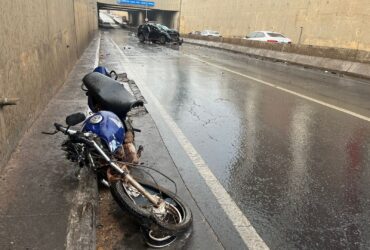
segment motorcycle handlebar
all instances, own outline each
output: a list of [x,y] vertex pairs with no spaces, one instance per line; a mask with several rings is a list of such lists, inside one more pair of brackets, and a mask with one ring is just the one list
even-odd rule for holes
[[59,131],[62,131],[63,132],[61,128],[62,128],[64,127],[60,124],[56,123],[54,123],[55,128]]
[[56,123],[54,123],[55,128],[59,131],[64,133],[65,134],[70,134],[68,135],[76,134],[78,131],[67,128],[60,124]]
[[63,132],[64,134],[68,134],[74,141],[83,143],[88,145],[92,145],[94,143],[86,137],[87,135],[81,132],[69,129],[60,124],[56,123],[54,123],[55,128],[59,131]]

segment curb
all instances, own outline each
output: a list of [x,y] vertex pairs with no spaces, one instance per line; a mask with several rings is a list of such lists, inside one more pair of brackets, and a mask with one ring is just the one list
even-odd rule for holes
[[80,179],[78,189],[75,196],[72,201],[73,203],[70,215],[69,216],[69,225],[67,233],[66,244],[66,249],[83,249],[96,250],[96,212],[98,205],[98,194],[97,181],[94,175],[87,168],[83,168],[80,173]]
[[[79,170],[79,181],[77,189],[72,200],[72,205],[68,219],[67,237],[66,238],[65,248],[67,249],[86,250],[84,249],[95,250],[96,248],[96,215],[98,207],[98,183],[95,174],[90,170],[85,167]],[[99,58],[100,42],[101,36],[99,31],[97,31],[94,37],[76,64],[80,63],[80,62],[89,58],[93,58],[93,62],[91,62],[79,65],[83,68],[88,67],[92,69],[98,66],[99,62]]]
[[264,49],[254,48],[249,47],[218,42],[201,40],[195,39],[184,38],[184,42],[189,44],[198,45],[211,48],[215,48],[224,50],[243,54],[254,57],[262,58],[274,61],[278,61],[287,62],[291,64],[299,65],[307,67],[325,70],[362,78],[370,79],[370,64],[364,63],[333,59],[322,57],[304,55],[300,54],[283,52]]

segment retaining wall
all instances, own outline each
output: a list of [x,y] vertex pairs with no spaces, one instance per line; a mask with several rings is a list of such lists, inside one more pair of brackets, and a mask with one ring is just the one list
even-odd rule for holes
[[0,29],[0,98],[20,98],[16,106],[0,106],[0,167],[7,161],[11,153],[25,132],[66,79],[69,72],[92,38],[97,28],[97,9],[95,0],[35,0],[31,1],[17,0],[1,0]]
[[370,0],[354,0],[350,1],[336,0],[328,0],[324,1],[320,0],[263,0],[231,0],[227,1],[221,0],[182,0],[181,13],[180,29],[182,33],[188,33],[192,31],[201,31],[207,29],[219,31],[225,37],[244,37],[252,31],[265,30],[270,30],[280,32],[291,38],[294,43],[319,46],[337,47],[364,50],[370,51],[370,33],[367,31],[370,24]]

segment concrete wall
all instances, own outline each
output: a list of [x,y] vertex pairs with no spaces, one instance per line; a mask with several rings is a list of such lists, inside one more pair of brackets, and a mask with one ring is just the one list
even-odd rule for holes
[[305,44],[365,50],[370,50],[370,32],[367,31],[370,24],[370,0],[355,0],[351,1],[335,0],[328,0],[324,1],[320,0],[282,0],[278,1],[274,0],[232,0],[228,1],[220,0],[183,0],[181,8],[180,29],[182,33],[186,33],[197,30],[211,29],[219,31],[224,37],[244,36],[248,33],[255,30],[272,30],[282,32],[291,38],[296,44],[299,40],[301,28],[303,27],[301,42]]
[[154,10],[147,14],[150,21],[154,21],[165,25],[170,28],[174,28],[177,29],[177,20],[178,18],[177,13],[179,12],[165,11],[158,11]]
[[20,98],[19,105],[0,108],[0,167],[6,162],[23,134],[45,107],[48,102],[62,84],[76,61],[88,44],[97,28],[96,7],[96,1],[90,0],[34,0],[30,1],[18,0],[0,0],[1,7],[0,24],[0,97],[13,97]]
[[[166,11],[156,10],[150,10],[152,11],[148,11],[148,17],[149,21],[152,21],[160,23],[165,25],[170,28],[173,28],[178,29],[178,18],[179,12]],[[132,12],[129,12],[129,19],[130,25],[135,26],[142,25],[145,21],[145,11],[136,11]]]
[[157,0],[153,2],[157,3],[156,4],[155,9],[165,10],[172,11],[179,11],[180,7],[181,0]]
[[129,18],[129,24],[135,27],[140,25],[141,24],[145,22],[145,12],[141,11],[137,11],[133,12],[128,12]]
[[111,14],[121,17],[126,17],[127,20],[128,17],[128,12],[124,11],[110,11]]
[[77,46],[78,56],[80,56],[90,41],[97,28],[97,11],[96,0],[73,0],[74,6],[74,13],[76,32]]

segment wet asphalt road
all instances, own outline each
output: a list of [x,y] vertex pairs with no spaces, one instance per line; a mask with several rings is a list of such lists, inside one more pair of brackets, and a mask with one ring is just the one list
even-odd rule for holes
[[[369,137],[370,123],[353,116],[268,86],[221,68],[221,67],[253,77],[310,97],[366,116],[370,116],[370,82],[280,63],[259,60],[236,54],[185,44],[179,49],[150,44],[139,44],[137,39],[124,30],[105,31],[102,39],[110,37],[122,50],[133,67],[140,71],[146,85],[209,166],[211,170],[252,224],[261,237],[271,249],[370,249],[370,141]],[[228,241],[218,235],[225,248],[232,248]],[[222,228],[216,226],[214,230],[219,233]]]

